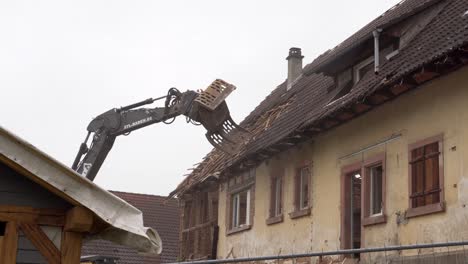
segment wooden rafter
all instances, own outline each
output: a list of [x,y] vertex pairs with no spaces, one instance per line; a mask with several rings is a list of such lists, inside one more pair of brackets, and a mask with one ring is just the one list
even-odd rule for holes
[[19,223],[20,228],[26,236],[31,242],[39,251],[47,261],[50,264],[61,264],[60,257],[60,252],[57,248],[44,232],[39,226],[35,224],[25,223]]

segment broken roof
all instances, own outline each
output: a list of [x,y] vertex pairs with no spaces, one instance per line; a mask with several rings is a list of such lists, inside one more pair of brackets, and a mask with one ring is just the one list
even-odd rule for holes
[[[309,138],[363,113],[413,87],[417,87],[424,82],[453,70],[467,63],[468,23],[468,15],[464,15],[468,8],[468,0],[406,0],[398,4],[370,23],[332,50],[320,56],[304,68],[303,74],[290,90],[286,90],[286,83],[281,84],[250,113],[240,125],[253,132],[253,138],[246,143],[237,155],[230,156],[215,149],[205,156],[203,160],[177,188],[171,195],[180,195],[212,175],[218,176],[232,169],[257,164],[262,160]],[[436,14],[407,45],[399,50],[399,54],[388,61],[382,62],[378,76],[369,71],[348,94],[335,101],[333,99],[338,91],[328,92],[334,84],[333,78],[320,73],[322,66],[335,61],[371,36],[374,29],[387,27],[429,8],[434,8]],[[379,91],[383,92],[376,99],[375,97]],[[453,59],[454,54],[459,57]]]
[[160,254],[162,245],[158,234],[154,229],[143,226],[143,217],[141,211],[80,175],[63,164],[41,151],[22,139],[0,126],[0,157],[2,161],[14,163],[24,169],[26,176],[38,184],[52,191],[72,204],[82,206],[92,211],[96,217],[108,224],[108,227],[93,236],[101,238],[132,247],[141,252],[152,254]]
[[133,264],[156,263],[165,263],[176,262],[178,254],[179,228],[179,207],[176,199],[167,199],[167,197],[153,195],[111,191],[111,192],[137,208],[143,212],[144,225],[153,228],[158,228],[158,232],[164,242],[164,248],[162,252],[159,256],[144,256],[138,253],[137,251],[126,246],[117,245],[108,241],[98,240],[87,241],[83,243],[82,255],[89,255],[110,256],[119,258],[120,263]]

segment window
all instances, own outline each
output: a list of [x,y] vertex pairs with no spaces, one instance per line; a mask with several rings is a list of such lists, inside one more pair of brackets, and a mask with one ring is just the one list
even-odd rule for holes
[[233,194],[232,197],[232,207],[231,205],[232,210],[231,217],[232,215],[231,224],[231,228],[239,228],[245,226],[249,224],[250,216],[249,218],[250,204],[250,190],[246,190],[241,192]]
[[353,77],[354,83],[356,83],[360,81],[365,74],[373,69],[374,65],[374,56],[372,56],[357,64],[354,68],[354,79]]
[[269,217],[266,222],[270,224],[278,223],[283,221],[283,200],[282,202],[283,196],[283,172],[281,169],[274,173],[279,173],[275,176],[271,177],[270,200],[270,204]]
[[383,203],[382,205],[383,199],[383,186],[382,188],[383,182],[383,170],[382,165],[377,165],[369,168],[369,199],[370,205],[367,213],[371,216],[381,215],[383,212]]
[[444,210],[443,185],[443,157],[442,153],[443,147],[442,143],[443,135],[434,137],[413,144],[409,146],[409,183],[410,187],[409,202],[409,209],[407,215],[409,217],[414,216],[423,215]]
[[298,209],[305,209],[309,207],[309,167],[307,166],[308,167],[304,167],[299,170],[298,183],[298,188],[299,186],[298,193]]
[[364,200],[363,219],[362,223],[364,226],[387,222],[386,221],[385,208],[385,169],[385,154],[383,153],[375,156],[369,159],[364,162],[364,193],[363,191]]
[[294,211],[289,214],[290,218],[296,218],[310,214],[310,200],[309,196],[310,190],[310,166],[304,166],[297,169],[295,178],[294,187]]
[[227,181],[228,188],[227,193],[226,227],[227,225],[229,227],[226,234],[228,235],[250,229],[253,221],[254,201],[255,168],[252,168],[237,174]]
[[282,214],[282,177],[273,177],[272,180],[271,200],[271,204],[270,217],[273,217],[278,216]]

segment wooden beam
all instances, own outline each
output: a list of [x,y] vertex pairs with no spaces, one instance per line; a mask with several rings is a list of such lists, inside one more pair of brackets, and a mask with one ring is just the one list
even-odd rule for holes
[[10,221],[23,222],[27,223],[44,225],[55,226],[60,226],[60,227],[64,226],[65,221],[65,217],[64,215],[60,216],[50,215],[28,214],[30,213],[10,213],[0,212],[0,221],[6,221],[6,222]]
[[82,233],[72,232],[65,232],[67,231],[63,232],[61,248],[61,263],[66,264],[79,264],[80,262],[81,251],[82,243]]
[[0,212],[9,213],[22,213],[33,214],[50,215],[61,216],[65,215],[65,210],[61,209],[46,209],[36,208],[25,206],[20,206],[4,205],[0,205]]
[[349,111],[345,111],[340,113],[336,117],[342,121],[346,121],[354,117],[355,116],[354,112]]
[[65,227],[64,228],[65,231],[78,232],[89,232],[91,229],[93,225],[93,213],[89,210],[85,208],[80,206],[76,206],[68,211],[66,215]]
[[433,69],[428,68],[430,67],[423,67],[421,71],[413,75],[413,79],[419,84],[423,83],[434,78],[440,74]]
[[40,227],[36,224],[20,223],[19,226],[23,232],[33,245],[38,249],[42,256],[46,259],[49,264],[60,264],[60,252],[57,248]]
[[383,103],[389,99],[388,97],[381,94],[374,94],[370,96],[369,95],[368,101],[373,105],[379,105]]
[[20,222],[35,223],[43,225],[58,226],[64,226],[65,216],[65,211],[60,209],[40,209],[31,207],[23,206],[0,205],[0,220],[5,221],[13,221]]
[[3,246],[1,250],[2,251],[0,255],[0,263],[5,264],[16,264],[17,249],[18,243],[18,230],[17,223],[13,221],[9,221],[6,225],[5,233],[2,242]]
[[361,113],[366,111],[370,109],[371,107],[370,105],[363,103],[358,103],[353,106],[353,110],[358,113]]

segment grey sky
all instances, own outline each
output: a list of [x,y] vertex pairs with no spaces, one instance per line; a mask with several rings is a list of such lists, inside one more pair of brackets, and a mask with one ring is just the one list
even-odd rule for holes
[[[15,1],[1,0],[0,8],[0,125],[22,137],[67,165],[71,165],[80,143],[85,137],[86,127],[93,117],[111,108],[126,105],[148,98],[164,95],[171,86],[186,90],[203,89],[218,77],[236,85],[238,89],[227,98],[233,118],[239,122],[273,89],[286,78],[286,58],[289,47],[302,47],[305,64],[340,42],[399,1],[395,0],[320,1],[302,0],[278,1],[267,0],[255,1],[186,1],[172,0],[160,1],[82,0],[78,1],[48,0]],[[173,125],[157,124],[118,138],[95,181],[106,189],[166,195],[181,181],[188,168],[199,161],[211,148],[204,135],[204,129],[186,123],[182,116]]]

